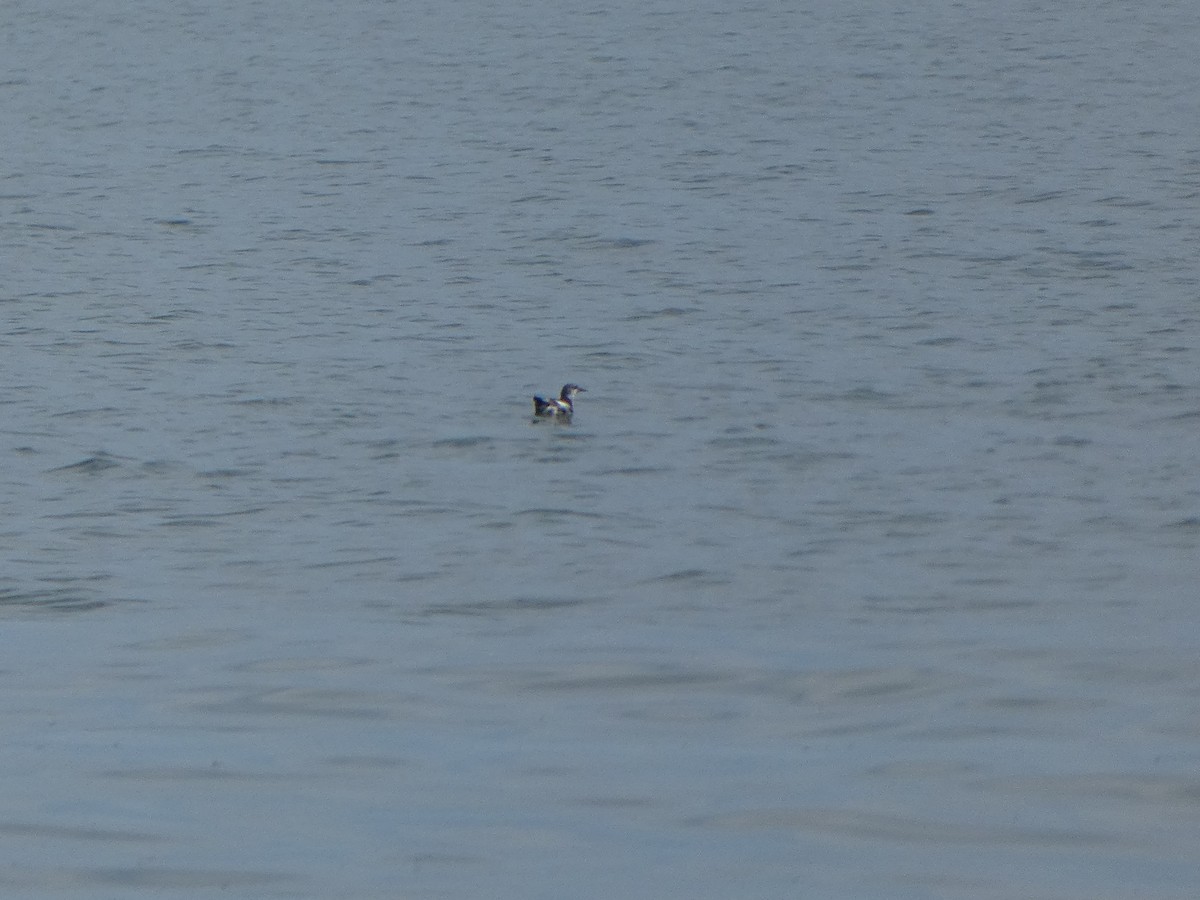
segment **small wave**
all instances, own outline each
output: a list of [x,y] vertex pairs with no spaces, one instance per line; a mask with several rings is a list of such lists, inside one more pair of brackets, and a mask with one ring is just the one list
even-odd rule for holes
[[114,456],[103,451],[99,451],[93,455],[77,462],[50,469],[49,472],[54,473],[96,474],[120,466],[120,464]]
[[99,599],[77,589],[69,588],[56,588],[39,590],[0,589],[0,608],[21,608],[59,612],[75,612],[93,610],[108,605],[107,601]]

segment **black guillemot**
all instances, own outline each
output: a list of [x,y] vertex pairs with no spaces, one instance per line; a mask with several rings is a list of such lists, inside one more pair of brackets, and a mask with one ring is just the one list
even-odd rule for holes
[[565,384],[562,389],[558,399],[547,400],[540,396],[533,396],[534,409],[535,418],[553,419],[565,422],[570,422],[573,414],[573,396],[578,393],[584,392],[584,389],[574,384]]

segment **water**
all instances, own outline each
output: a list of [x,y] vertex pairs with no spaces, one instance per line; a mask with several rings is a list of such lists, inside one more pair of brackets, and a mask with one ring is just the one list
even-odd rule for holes
[[[1187,3],[946,5],[629,3],[577,9],[549,3],[354,4],[7,3],[0,70],[3,393],[2,887],[7,896],[499,897],[1191,898],[1200,879],[1198,376],[1196,7]],[[530,425],[530,394],[583,383],[574,426]]]

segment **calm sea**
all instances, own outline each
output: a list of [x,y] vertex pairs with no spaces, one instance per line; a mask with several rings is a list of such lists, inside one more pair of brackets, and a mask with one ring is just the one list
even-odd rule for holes
[[[0,369],[0,894],[24,898],[158,897],[821,900],[1193,900],[1200,880],[1200,73],[1195,2],[710,2],[197,2],[8,0],[0,8]],[[531,425],[531,394],[582,384],[573,426]]]

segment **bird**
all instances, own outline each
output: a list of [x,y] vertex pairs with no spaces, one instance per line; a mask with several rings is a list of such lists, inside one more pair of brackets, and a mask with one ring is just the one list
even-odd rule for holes
[[562,388],[558,399],[545,399],[540,396],[533,396],[534,413],[535,419],[550,419],[566,423],[571,421],[573,414],[573,396],[584,391],[584,389],[575,384],[566,384]]

